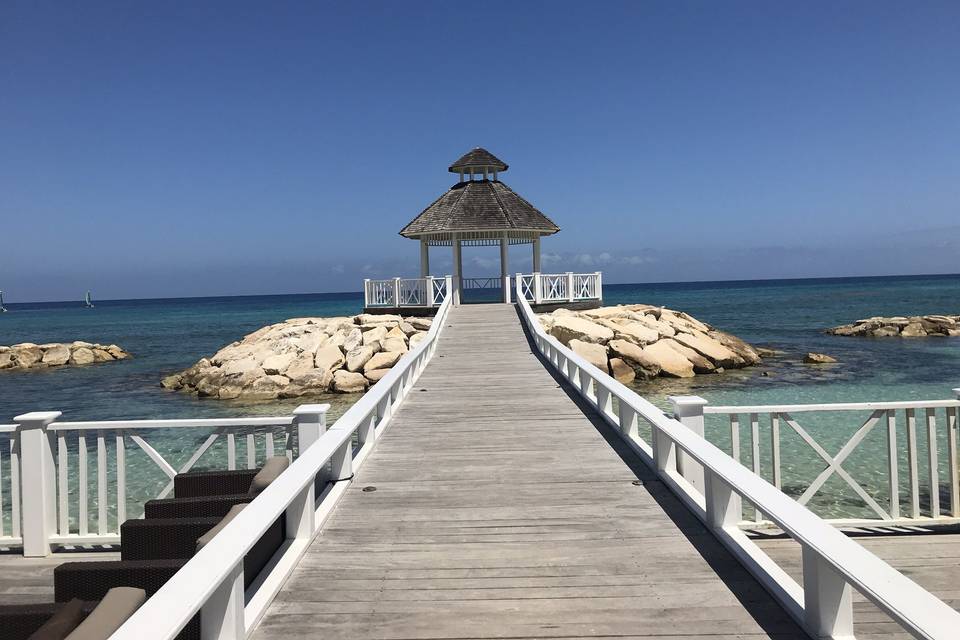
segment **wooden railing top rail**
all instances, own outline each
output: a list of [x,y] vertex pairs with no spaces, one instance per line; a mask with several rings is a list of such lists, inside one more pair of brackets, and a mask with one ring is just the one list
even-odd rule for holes
[[256,416],[254,417],[198,419],[133,420],[85,421],[57,421],[50,424],[48,430],[52,431],[67,430],[131,429],[148,428],[203,428],[277,426],[287,426],[292,425],[294,420],[293,416],[274,416],[270,417]]
[[[960,625],[959,613],[860,545],[795,501],[771,484],[625,386],[597,368],[544,331],[529,304],[522,296],[517,296],[527,328],[582,371],[586,372],[596,385],[625,403],[654,428],[655,440],[665,437],[702,465],[709,474],[752,503],[791,537],[824,561],[846,581],[890,616],[915,637],[943,640],[955,637]],[[805,593],[797,593],[796,583],[782,585],[784,591],[779,596],[788,610],[795,614],[804,611]],[[706,519],[708,505],[705,495],[692,496],[700,510],[696,515]],[[750,570],[763,572],[772,563],[766,558],[766,566],[759,561]],[[724,523],[715,529],[733,529],[736,525]],[[812,598],[805,601],[811,606],[815,602]],[[825,612],[817,611],[813,616],[822,616]],[[781,576],[768,576],[777,581]],[[793,602],[782,600],[788,596]]]
[[[760,405],[715,406],[709,405],[704,406],[702,411],[706,414],[789,413],[835,411],[867,411],[934,408],[960,407],[960,398],[959,399],[878,402],[808,404]],[[960,389],[952,390],[960,397]]]
[[[395,385],[402,384],[410,369],[420,364],[428,349],[433,349],[452,301],[449,295],[441,305],[426,338],[407,354],[376,384],[338,419],[330,429],[311,445],[272,483],[162,587],[112,636],[111,640],[138,640],[142,638],[173,639],[202,607],[205,612],[202,622],[205,629],[217,629],[208,637],[227,638],[241,637],[250,631],[254,621],[244,618],[243,595],[235,593],[238,571],[242,588],[243,558],[271,525],[288,510],[305,491],[311,490],[318,474],[344,446],[349,446],[353,434],[374,415],[382,402],[390,401]],[[205,607],[212,599],[223,620],[208,620]]]
[[20,426],[16,424],[9,424],[7,425],[0,425],[0,433],[9,432],[15,432]]

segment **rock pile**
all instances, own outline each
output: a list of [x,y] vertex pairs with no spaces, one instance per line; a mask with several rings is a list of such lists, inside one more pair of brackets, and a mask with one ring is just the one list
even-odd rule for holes
[[842,336],[894,337],[955,336],[960,336],[960,316],[938,315],[924,315],[926,316],[894,317],[874,317],[858,320],[854,323],[828,329],[826,333]]
[[166,377],[161,383],[164,388],[194,393],[200,396],[227,399],[243,398],[260,400],[295,397],[332,391],[340,393],[362,392],[385,375],[409,349],[415,347],[426,335],[433,321],[425,318],[405,318],[395,315],[362,314],[357,316],[328,318],[296,318],[264,327],[221,349],[211,357],[202,359],[186,370]]
[[49,343],[45,344],[23,343],[10,346],[0,346],[0,369],[24,369],[54,367],[69,365],[81,365],[127,359],[131,355],[116,345],[103,345],[80,341],[70,343]]
[[622,383],[628,383],[637,378],[648,379],[658,376],[691,377],[698,373],[715,373],[728,369],[745,367],[760,362],[761,357],[755,348],[734,336],[715,329],[685,313],[643,304],[635,304],[601,308],[578,312],[562,309],[538,316],[546,331],[603,371],[607,371]]

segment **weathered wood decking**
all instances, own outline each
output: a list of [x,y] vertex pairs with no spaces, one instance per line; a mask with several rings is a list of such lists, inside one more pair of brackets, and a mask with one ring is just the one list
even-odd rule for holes
[[302,638],[561,638],[586,637],[705,639],[806,637],[759,585],[587,409],[574,400],[531,351],[514,309],[506,305],[462,306],[452,311],[435,356],[323,530],[284,587],[253,637],[259,640]]

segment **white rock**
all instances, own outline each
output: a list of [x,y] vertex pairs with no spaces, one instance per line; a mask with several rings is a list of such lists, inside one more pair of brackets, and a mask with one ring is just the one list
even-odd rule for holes
[[585,342],[575,339],[571,339],[569,347],[576,353],[605,373],[609,372],[607,353],[607,347],[600,344]]
[[349,332],[342,346],[343,349],[346,353],[353,350],[357,347],[363,344],[361,329],[354,327]]
[[261,366],[267,375],[275,375],[282,374],[294,360],[296,356],[292,353],[286,353],[282,354],[274,354],[264,359]]
[[413,327],[421,331],[425,331],[429,330],[432,325],[432,319],[419,317],[414,317],[407,320]]
[[362,370],[363,366],[373,357],[375,352],[372,347],[360,345],[346,354],[346,369],[351,372],[356,372]]
[[406,343],[402,338],[394,337],[389,337],[382,341],[381,345],[383,352],[392,352],[405,353],[409,350]]
[[324,346],[318,349],[314,357],[314,364],[317,369],[332,371],[339,369],[345,362],[342,352],[338,346],[329,345],[331,346]]
[[77,365],[89,364],[95,362],[95,357],[91,348],[81,347],[72,351],[70,362]]
[[402,355],[400,352],[381,352],[374,355],[364,366],[364,373],[377,369],[386,368],[390,368],[395,365]]
[[338,370],[334,373],[333,384],[333,390],[342,393],[356,393],[365,391],[370,384],[363,374],[342,370]]
[[632,322],[632,323],[620,326],[615,332],[617,338],[630,341],[642,346],[643,345],[655,342],[659,339],[660,335],[657,330],[644,325],[639,322]]
[[417,346],[423,339],[427,337],[428,333],[426,332],[420,332],[412,335],[409,339],[409,348],[413,348]]
[[614,337],[614,332],[608,328],[584,319],[572,316],[563,316],[556,319],[550,331],[562,344],[569,345],[570,340],[577,339],[584,342],[605,343]]
[[644,355],[658,364],[662,374],[672,377],[686,378],[695,376],[693,364],[676,349],[671,346],[672,339],[664,338],[657,342],[643,347]]
[[362,333],[362,341],[363,345],[370,345],[374,343],[380,343],[386,336],[388,332],[386,328],[381,326]]
[[71,356],[71,351],[66,345],[60,344],[55,344],[46,349],[43,354],[42,363],[51,366],[60,366],[68,363]]
[[690,348],[705,356],[718,366],[725,367],[733,367],[743,364],[743,359],[719,342],[702,333],[678,333],[674,336],[673,340]]

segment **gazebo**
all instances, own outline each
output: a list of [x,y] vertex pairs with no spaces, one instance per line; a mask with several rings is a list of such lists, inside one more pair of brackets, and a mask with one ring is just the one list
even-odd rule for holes
[[477,147],[464,155],[448,167],[449,172],[458,174],[460,180],[437,199],[400,231],[400,236],[421,241],[421,278],[429,277],[429,247],[434,246],[451,246],[453,251],[453,302],[458,305],[463,289],[462,246],[500,246],[500,285],[505,303],[510,301],[508,245],[532,244],[533,272],[540,272],[540,237],[557,233],[560,229],[553,221],[499,179],[499,174],[508,170],[508,165],[485,149]]
[[[513,290],[528,301],[535,309],[542,310],[564,306],[570,308],[593,308],[602,302],[602,274],[598,272],[577,274],[571,272],[547,274],[541,273],[540,238],[559,232],[559,227],[543,213],[501,181],[498,176],[508,169],[508,165],[485,149],[476,147],[448,166],[448,171],[458,175],[459,180],[402,229],[400,236],[420,241],[420,278],[368,279],[364,281],[364,310],[370,313],[399,313],[430,314],[449,297],[453,305],[460,305],[464,289],[500,290],[504,302],[510,303]],[[500,278],[463,278],[462,251],[463,246],[500,246]],[[532,244],[532,274],[517,273],[515,281],[510,280],[508,265],[508,246],[521,244]],[[453,253],[453,275],[435,279],[430,273],[430,246],[450,246]]]

